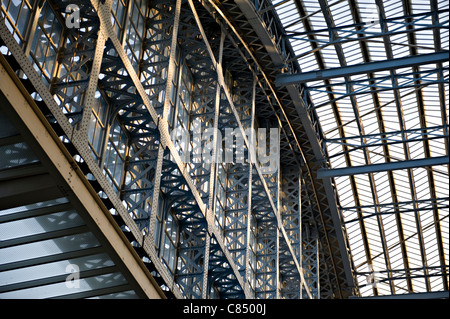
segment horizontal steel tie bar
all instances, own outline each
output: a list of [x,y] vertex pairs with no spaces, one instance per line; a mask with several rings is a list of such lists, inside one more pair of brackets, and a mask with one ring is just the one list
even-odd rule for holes
[[449,297],[449,292],[447,291],[439,291],[437,292],[432,292],[416,293],[400,294],[392,295],[388,295],[374,296],[358,298],[356,297],[349,297],[352,299],[410,299],[408,300],[415,299],[422,299],[420,300],[429,299],[448,299]]
[[65,88],[75,86],[87,86],[88,82],[89,82],[89,78],[82,80],[71,81],[63,82],[56,83],[54,86],[58,88]]
[[316,71],[306,72],[299,74],[286,74],[278,75],[276,79],[276,84],[278,87],[308,82],[328,79],[332,78],[350,76],[358,74],[371,73],[381,71],[408,67],[432,63],[438,63],[448,61],[450,52],[446,51],[434,53],[418,55],[395,59],[365,63],[343,67],[325,69]]
[[122,190],[123,193],[129,194],[138,193],[144,192],[153,191],[154,187],[148,187],[144,188],[128,189]]
[[319,169],[317,172],[317,178],[324,178],[355,175],[369,173],[388,171],[422,167],[426,167],[438,165],[442,165],[449,164],[449,156],[442,156],[439,157],[420,159],[403,161],[369,165],[349,167],[344,168],[328,169]]
[[450,197],[443,197],[441,198],[434,198],[417,200],[413,201],[409,201],[395,202],[387,203],[372,205],[364,205],[348,207],[341,207],[339,208],[343,210],[372,209],[377,207],[381,208],[385,208],[386,207],[390,209],[392,207],[397,207],[400,209],[405,206],[416,204],[436,205],[441,202],[447,204],[449,201]]
[[[403,133],[414,133],[422,135],[428,135],[432,134],[436,131],[441,130],[448,128],[448,125],[440,125],[438,126],[434,126],[423,128],[408,129],[408,130],[388,132],[384,133],[378,133],[362,135],[345,137],[341,137],[328,139],[324,139],[325,142],[341,142],[346,140],[366,138],[368,139],[372,138],[376,138],[380,140],[387,140],[392,137],[399,136]],[[443,135],[438,135],[438,137],[449,137],[445,134],[441,134]],[[403,142],[400,138],[397,140]]]

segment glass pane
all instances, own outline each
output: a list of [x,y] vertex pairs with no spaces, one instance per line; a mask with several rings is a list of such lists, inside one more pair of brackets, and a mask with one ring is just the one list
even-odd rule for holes
[[60,199],[55,199],[47,201],[26,205],[3,210],[0,210],[0,216],[10,214],[16,213],[24,211],[27,211],[40,208],[52,206],[60,204],[63,204],[68,203],[68,199],[64,198],[58,198]]
[[121,273],[112,273],[89,278],[81,279],[79,281],[79,287],[74,287],[68,286],[65,282],[42,286],[9,292],[0,294],[0,298],[11,299],[11,298],[26,299],[35,299],[48,298],[78,293],[98,289],[122,285],[128,283]]
[[67,211],[29,218],[0,224],[0,240],[5,240],[49,232],[57,230],[70,228],[84,225],[83,219],[74,211]]
[[116,293],[89,298],[87,299],[135,299],[139,298],[135,292],[136,291],[131,290],[130,291],[120,292],[121,293]]
[[0,146],[0,170],[10,168],[17,166],[38,162],[37,158],[27,144],[22,142],[18,143],[12,145]]
[[54,239],[47,240],[16,246],[0,249],[0,259],[3,264],[40,257],[52,255],[60,253],[85,249],[100,246],[99,243],[92,233],[75,234]]
[[21,5],[21,1],[19,1],[15,0],[11,1],[8,12],[10,17],[14,23],[18,20],[17,19],[20,9]]
[[19,133],[16,128],[12,125],[8,118],[0,111],[0,138],[8,137],[12,136],[20,134]]
[[27,4],[24,4],[22,8],[17,26],[18,29],[21,35],[24,36],[26,31],[26,27],[27,27],[30,20],[31,13],[31,9],[29,8]]
[[20,282],[24,282],[39,279],[68,274],[66,275],[68,276],[72,273],[67,266],[76,265],[80,271],[83,271],[91,269],[97,269],[114,265],[114,263],[107,254],[100,254],[96,255],[88,256],[50,263],[34,266],[17,269],[8,271],[0,272],[0,283],[3,285],[8,285]]

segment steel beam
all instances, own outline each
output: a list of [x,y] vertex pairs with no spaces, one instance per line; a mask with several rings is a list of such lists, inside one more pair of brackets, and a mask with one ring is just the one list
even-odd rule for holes
[[38,198],[42,200],[48,200],[60,197],[62,195],[55,182],[53,177],[49,174],[41,174],[32,176],[19,178],[0,182],[0,209],[4,209],[22,205],[36,201]]
[[419,300],[428,299],[449,299],[449,291],[440,291],[438,292],[431,292],[419,293],[399,294],[393,295],[375,296],[359,298],[355,297],[351,298],[356,300],[357,299],[369,299],[390,300],[415,299],[421,299]]
[[406,169],[422,167],[429,167],[439,165],[444,165],[449,164],[449,156],[442,156],[440,157],[428,158],[385,163],[381,164],[373,164],[369,165],[348,167],[344,168],[328,169],[319,169],[317,173],[318,178],[326,178],[342,176],[349,176],[368,173]]
[[[311,167],[316,163],[320,163],[323,159],[325,151],[318,137],[322,136],[316,115],[306,109],[302,103],[303,94],[293,85],[287,87],[287,91],[282,89],[276,91],[269,78],[269,72],[272,70],[274,75],[278,72],[280,63],[285,65],[283,50],[291,50],[287,41],[284,48],[269,46],[269,42],[264,43],[267,53],[261,52],[258,46],[254,47],[246,41],[250,32],[253,37],[257,34],[257,43],[264,32],[268,33],[275,37],[283,37],[277,31],[278,25],[272,21],[264,21],[264,24],[252,24],[258,28],[248,31],[248,26],[240,26],[241,23],[245,25],[251,20],[259,19],[255,9],[250,6],[241,7],[245,14],[247,20],[235,16],[236,21],[231,20],[229,15],[224,15],[224,7],[210,1],[232,30],[244,47],[251,59],[250,64],[256,64],[268,86],[265,90],[270,90],[275,98],[273,112],[277,114],[277,118],[291,145],[291,149],[300,162],[306,163],[306,168],[303,173],[308,183],[308,188],[316,199],[310,202],[319,213],[315,216],[318,220],[318,225],[322,230],[320,238],[326,243],[324,248],[329,259],[322,264],[331,263],[338,286],[344,272],[348,283],[353,286],[350,270],[350,266],[347,257],[340,257],[348,254],[341,236],[340,224],[335,223],[332,227],[324,226],[333,224],[336,212],[335,204],[336,200],[333,192],[327,192],[326,197],[324,193],[318,191],[321,187],[320,183],[313,177]],[[288,61],[287,65],[293,70],[298,70],[298,66]],[[329,288],[328,295],[333,295],[331,284],[327,284]],[[337,248],[335,237],[336,236],[341,247]],[[336,265],[342,262],[344,266],[338,269]],[[229,11],[230,4],[226,7]],[[275,65],[276,72],[272,69]],[[342,291],[339,286],[337,291]],[[261,3],[257,2],[255,6]]]
[[449,50],[441,52],[411,56],[400,58],[366,63],[342,67],[326,69],[317,71],[306,72],[299,74],[286,74],[278,75],[275,82],[278,87],[295,84],[317,81],[334,78],[350,76],[359,74],[372,73],[380,71],[390,70],[428,64],[446,62],[449,58]]

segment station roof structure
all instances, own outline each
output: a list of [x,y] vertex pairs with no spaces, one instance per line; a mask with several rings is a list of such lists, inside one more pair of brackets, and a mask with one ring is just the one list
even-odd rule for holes
[[[0,298],[293,298],[448,298],[449,282],[449,3],[443,0],[78,0],[81,28],[67,24],[69,0],[2,0],[0,14]],[[244,137],[244,129],[277,128],[278,170],[273,174],[263,170],[260,162],[232,163],[183,162],[180,155],[201,149],[202,141],[178,142],[176,128],[192,128],[198,118],[206,128],[215,127],[213,154],[218,158],[218,131],[231,127]],[[74,271],[81,276],[81,286],[74,291],[67,280]],[[247,138],[241,146],[248,155],[253,146]]]
[[301,72],[278,75],[276,82],[279,87],[290,84],[297,85],[306,92],[308,108],[317,114],[322,130],[330,168],[318,172],[319,178],[333,178],[337,190],[339,211],[346,227],[359,290],[362,296],[448,290],[449,196],[449,172],[448,93],[449,14],[447,1],[429,0],[284,0],[274,2],[264,10],[275,9],[293,48],[290,60],[298,63]]

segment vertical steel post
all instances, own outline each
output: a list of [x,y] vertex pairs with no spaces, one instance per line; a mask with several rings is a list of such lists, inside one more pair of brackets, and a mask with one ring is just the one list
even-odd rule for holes
[[[210,166],[208,205],[206,220],[210,220],[213,224],[213,202],[215,194],[216,172],[217,165],[219,165],[218,138],[218,130],[220,107],[220,98],[221,88],[219,83],[216,83],[216,89],[215,104],[213,126],[214,124],[212,162]],[[202,298],[204,299],[208,298],[210,287],[208,287],[209,259],[209,255],[211,247],[211,236],[209,230],[205,235],[205,253],[203,271],[203,285]],[[225,39],[225,34],[222,30],[221,32],[219,54],[219,64],[222,65],[223,54],[223,50]]]
[[161,135],[161,142],[159,146],[153,190],[151,211],[150,218],[150,235],[154,243],[154,229],[156,221],[156,217],[160,193],[162,169],[163,164],[164,150],[167,144],[167,139],[169,139],[168,124],[168,115],[174,76],[177,45],[178,33],[180,18],[181,4],[182,0],[176,0],[172,33],[172,36],[170,48],[170,52],[167,77],[165,90],[163,110],[163,114],[162,119],[159,121],[158,125],[163,132]]

